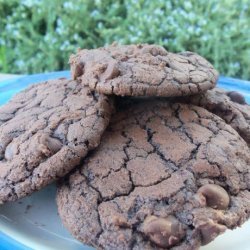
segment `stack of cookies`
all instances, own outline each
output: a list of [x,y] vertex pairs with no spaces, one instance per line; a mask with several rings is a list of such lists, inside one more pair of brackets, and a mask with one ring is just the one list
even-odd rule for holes
[[174,54],[157,45],[134,45],[122,46],[114,44],[106,47],[92,50],[80,50],[70,58],[72,80],[58,79],[34,85],[17,95],[7,104],[0,108],[0,204],[16,200],[44,187],[55,180],[59,180],[56,200],[60,217],[64,225],[75,238],[88,245],[101,249],[197,249],[202,245],[208,244],[227,229],[232,229],[243,224],[250,216],[250,107],[239,93],[215,88],[218,74],[211,64],[197,54],[190,52]]

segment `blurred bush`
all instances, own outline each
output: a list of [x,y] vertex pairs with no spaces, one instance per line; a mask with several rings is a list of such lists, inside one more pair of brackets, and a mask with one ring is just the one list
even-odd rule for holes
[[167,50],[175,52],[187,50],[194,51],[202,55],[214,64],[221,74],[231,76],[250,79],[250,9],[249,0],[190,0],[173,0],[169,1],[163,0],[79,0],[7,0],[0,0],[0,71],[12,73],[32,73],[65,69],[69,67],[67,63],[69,55],[75,52],[78,47],[85,48],[94,48],[117,41],[122,44],[137,43],[156,43],[164,46]]

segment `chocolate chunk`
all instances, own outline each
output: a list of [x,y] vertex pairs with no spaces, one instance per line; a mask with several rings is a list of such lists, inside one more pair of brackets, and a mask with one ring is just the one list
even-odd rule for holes
[[226,231],[227,227],[223,225],[218,224],[212,221],[210,221],[204,224],[199,226],[199,229],[201,233],[201,244],[204,245],[208,244],[209,243],[214,240],[217,236]]
[[143,226],[143,230],[145,234],[149,237],[152,242],[161,247],[169,247],[174,245],[181,241],[181,240],[185,235],[185,231],[183,225],[173,216],[169,216],[166,218],[159,218],[155,216],[148,216],[144,222]]
[[14,143],[10,143],[6,148],[4,157],[5,157],[6,160],[12,160],[14,155],[17,153],[18,149],[17,150],[17,145]]
[[168,52],[162,47],[161,46],[151,45],[147,46],[143,45],[145,46],[142,45],[141,49],[143,50],[141,52],[144,54],[148,53],[154,56],[159,56],[157,55],[166,56]]
[[63,144],[58,139],[50,137],[49,135],[42,135],[39,139],[39,143],[47,147],[49,151],[50,151],[54,154],[56,153],[62,148]]
[[114,78],[119,76],[120,74],[119,67],[118,69],[118,64],[112,61],[111,61],[107,67],[105,71],[102,76],[102,80],[110,80]]
[[76,78],[84,74],[84,65],[82,64],[77,64],[79,65],[75,65],[74,69],[75,70],[71,72],[73,72],[72,77],[74,79],[78,79]]
[[215,209],[219,209],[223,210],[228,208],[230,201],[229,195],[228,194],[225,189],[218,185],[212,184],[208,184],[203,186],[198,190],[198,195],[201,200],[201,203],[203,203],[210,207],[214,208]]
[[246,104],[246,102],[244,96],[238,92],[234,91],[231,91],[227,93],[227,94],[233,102],[235,102],[241,104]]
[[115,226],[122,228],[127,228],[127,227],[129,228],[130,226],[126,219],[124,217],[120,216],[114,216],[113,218],[113,222]]

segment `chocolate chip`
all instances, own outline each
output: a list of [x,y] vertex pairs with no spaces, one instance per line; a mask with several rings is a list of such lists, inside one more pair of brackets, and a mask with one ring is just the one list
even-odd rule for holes
[[50,151],[51,152],[54,154],[59,151],[62,147],[62,143],[58,139],[50,137],[49,135],[42,135],[39,139],[39,143],[45,145]]
[[6,160],[10,160],[13,159],[14,155],[18,152],[17,145],[14,143],[10,143],[6,148],[5,152],[5,156],[4,156]]
[[118,67],[117,63],[113,62],[111,62],[107,67],[103,75],[102,76],[102,80],[109,80],[114,79],[114,78],[119,76],[120,75],[120,71]]
[[166,56],[167,54],[167,52],[163,47],[159,46],[150,46],[150,45],[141,49],[143,50],[141,51],[143,54],[147,54],[148,53],[154,56],[159,56],[157,55]]
[[124,217],[118,216],[113,216],[112,221],[113,219],[113,224],[118,227],[121,228],[130,228],[130,224],[128,222]]
[[76,78],[84,74],[84,64],[79,64],[75,66],[73,72],[72,70],[73,74],[72,76],[73,78],[74,79],[78,79]]
[[202,204],[206,205],[215,209],[221,209],[223,210],[228,208],[230,201],[229,195],[228,194],[225,189],[218,185],[212,184],[207,184],[199,188],[199,189],[197,193],[201,203]]
[[241,104],[246,104],[246,103],[245,99],[243,95],[235,91],[231,91],[227,93],[227,94],[233,102],[235,102]]
[[185,231],[183,225],[173,216],[169,216],[166,218],[159,218],[155,216],[150,216],[145,219],[145,220],[143,224],[143,230],[146,235],[150,238],[150,240],[160,247],[169,247],[174,245],[180,242],[183,237],[185,236]]
[[50,150],[54,153],[58,152],[62,147],[62,143],[57,139],[55,138],[51,138],[51,136],[48,140],[48,146]]
[[214,240],[217,236],[226,231],[227,227],[223,225],[218,224],[212,221],[208,221],[208,222],[199,226],[199,228],[201,235],[201,244],[204,245],[208,244],[209,243]]

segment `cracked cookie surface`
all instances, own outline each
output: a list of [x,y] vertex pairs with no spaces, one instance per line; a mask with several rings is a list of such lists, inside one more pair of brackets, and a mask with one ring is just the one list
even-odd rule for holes
[[241,94],[234,91],[226,91],[222,89],[216,88],[205,92],[205,93],[187,97],[180,99],[175,100],[178,101],[194,104],[203,107],[213,113],[219,116],[235,129],[247,143],[250,147],[250,105],[246,103],[245,99]]
[[120,110],[112,119],[109,127],[105,132],[100,145],[86,158],[81,166],[70,174],[59,185],[57,193],[57,202],[59,214],[66,228],[79,240],[98,249],[193,249],[197,249],[202,244],[207,244],[228,228],[232,229],[242,224],[250,215],[250,152],[246,143],[234,129],[217,116],[200,107],[157,100],[141,100],[129,105],[121,105]]
[[70,57],[71,72],[73,79],[80,78],[83,84],[88,86],[92,89],[105,94],[112,94],[124,96],[181,96],[199,93],[203,92],[214,87],[218,77],[218,73],[209,62],[197,54],[190,52],[183,52],[176,54],[166,51],[163,47],[155,45],[118,45],[114,44],[109,46],[97,49],[89,50],[80,50],[77,54]]
[[112,109],[112,101],[105,96],[92,93],[88,88],[84,87],[77,81],[62,79],[57,79],[34,85],[15,96],[10,102],[0,108],[0,204],[8,201],[12,201],[30,194],[69,172],[74,166],[78,165],[81,159],[86,155],[88,151],[99,145],[100,138],[107,125],[108,125]]

